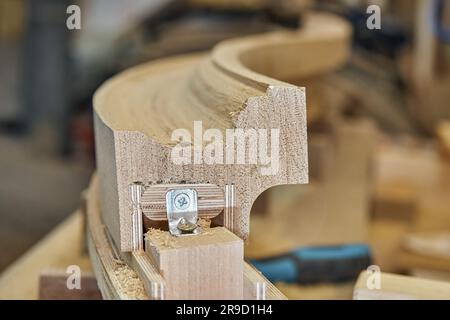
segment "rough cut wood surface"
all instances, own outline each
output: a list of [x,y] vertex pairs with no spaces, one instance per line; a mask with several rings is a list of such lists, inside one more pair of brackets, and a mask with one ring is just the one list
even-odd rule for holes
[[166,281],[165,294],[165,299],[243,299],[244,278],[243,269],[244,264],[243,257],[243,241],[224,227],[204,229],[201,234],[193,236],[175,237],[168,232],[154,229],[149,230],[146,235],[145,250]]
[[[239,209],[234,216],[231,229],[242,238],[247,239],[249,230],[249,212],[254,201],[261,192],[272,186],[282,184],[300,184],[308,182],[305,90],[281,81],[293,78],[300,79],[331,70],[342,64],[348,56],[351,30],[348,24],[335,16],[323,14],[312,14],[306,20],[304,28],[297,32],[282,32],[226,41],[220,44],[208,55],[196,55],[171,58],[133,68],[106,82],[97,92],[94,98],[94,104],[98,169],[101,189],[101,204],[104,220],[117,246],[123,251],[131,251],[131,222],[128,186],[135,181],[149,182],[166,181],[215,184],[222,188],[227,184],[236,184],[236,205]],[[223,131],[228,128],[280,129],[279,171],[274,175],[261,175],[260,165],[175,165],[169,157],[175,142],[170,139],[174,129],[183,128],[192,131],[193,123],[198,120],[203,121],[203,129],[215,128]]]

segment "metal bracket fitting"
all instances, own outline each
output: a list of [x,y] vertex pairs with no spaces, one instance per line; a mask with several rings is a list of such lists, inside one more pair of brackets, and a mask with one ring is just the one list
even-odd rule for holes
[[197,225],[198,213],[197,201],[198,197],[196,190],[192,189],[175,189],[167,191],[166,195],[166,199],[167,217],[169,226],[169,230],[171,234],[176,236],[198,234],[200,230]]

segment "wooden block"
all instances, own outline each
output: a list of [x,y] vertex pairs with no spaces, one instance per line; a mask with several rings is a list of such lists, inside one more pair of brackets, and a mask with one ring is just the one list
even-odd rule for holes
[[97,280],[93,274],[82,274],[80,280],[80,289],[69,289],[67,286],[68,275],[64,269],[52,269],[50,270],[44,270],[41,274],[39,280],[39,300],[101,300],[102,296],[97,284]]
[[368,272],[364,271],[360,275],[355,286],[353,296],[354,300],[440,300],[446,300],[450,299],[450,283],[438,281],[428,280],[400,275],[385,273],[379,273],[380,277],[379,281],[380,287],[378,288],[369,289],[367,285],[368,279],[370,283],[369,276],[372,276]]
[[243,299],[243,241],[224,227],[206,229],[201,235],[175,237],[164,231],[152,229],[146,234],[146,252],[149,256],[166,281],[165,294],[165,299]]

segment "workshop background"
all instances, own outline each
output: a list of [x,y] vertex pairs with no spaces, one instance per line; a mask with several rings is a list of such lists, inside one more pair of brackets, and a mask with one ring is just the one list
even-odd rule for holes
[[[336,170],[363,170],[364,177],[357,181],[329,182],[311,158],[312,186],[300,186],[294,191],[274,190],[270,199],[278,195],[276,208],[264,197],[256,202],[252,216],[252,232],[256,232],[275,217],[284,216],[272,211],[283,210],[297,214],[287,216],[291,228],[287,232],[295,236],[253,243],[248,249],[247,256],[252,259],[279,253],[285,248],[320,245],[365,243],[370,249],[371,261],[385,271],[450,281],[450,1],[414,0],[345,1],[207,0],[176,1],[166,0],[104,0],[82,1],[50,0],[0,0],[0,272],[9,266],[80,205],[80,196],[95,168],[95,153],[92,116],[92,95],[102,82],[126,68],[150,60],[183,53],[208,50],[221,40],[280,29],[302,28],[302,17],[312,10],[333,12],[348,20],[353,27],[352,54],[347,64],[335,72],[297,84],[307,87],[308,116],[315,120],[308,129],[315,148],[325,148],[334,139],[346,139],[339,158],[345,167]],[[354,283],[321,284],[311,291],[297,290],[301,286],[274,280],[289,298],[348,298]],[[75,3],[81,8],[81,30],[68,30],[66,8]],[[381,7],[381,29],[369,30],[366,25],[370,3]],[[333,128],[342,134],[329,132],[332,117],[361,121],[357,127]],[[334,210],[346,211],[340,223],[326,223]],[[274,236],[283,237],[283,225],[273,229]],[[309,220],[306,210],[321,212]],[[289,193],[294,194],[295,201],[285,199]],[[332,194],[321,197],[323,189]]]

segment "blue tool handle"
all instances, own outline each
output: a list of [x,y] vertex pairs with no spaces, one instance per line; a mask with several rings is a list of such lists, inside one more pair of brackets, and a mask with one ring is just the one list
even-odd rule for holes
[[371,265],[371,252],[370,247],[364,244],[354,244],[350,245],[310,247],[299,248],[289,253],[268,258],[251,260],[251,263],[267,277],[271,282],[282,282],[308,284],[324,282],[340,282],[349,281],[355,279],[361,271]]

